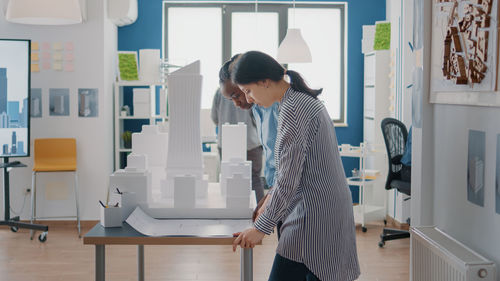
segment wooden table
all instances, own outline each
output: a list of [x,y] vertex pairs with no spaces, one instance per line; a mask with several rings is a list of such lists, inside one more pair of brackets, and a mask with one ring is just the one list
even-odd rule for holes
[[[207,235],[202,237],[184,236],[178,236],[152,237],[146,236],[138,232],[128,224],[124,222],[122,227],[106,228],[102,227],[99,223],[90,230],[83,238],[83,244],[95,245],[95,281],[105,281],[105,245],[138,245],[138,281],[144,281],[144,245],[231,245],[236,238],[224,236],[225,237]],[[253,252],[251,248],[245,249],[241,248],[241,281],[253,281]]]

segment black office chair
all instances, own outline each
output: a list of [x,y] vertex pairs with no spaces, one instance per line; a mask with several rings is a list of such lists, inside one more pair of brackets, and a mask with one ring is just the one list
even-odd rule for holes
[[[404,124],[398,120],[391,118],[386,118],[382,120],[381,127],[384,139],[388,157],[389,169],[385,187],[387,190],[394,189],[409,196],[411,195],[411,182],[401,180],[401,171],[403,167],[401,160],[404,153],[408,134],[407,130]],[[380,235],[381,239],[379,243],[379,247],[383,247],[386,241],[407,238],[411,237],[409,231],[397,229],[384,228],[382,234]]]

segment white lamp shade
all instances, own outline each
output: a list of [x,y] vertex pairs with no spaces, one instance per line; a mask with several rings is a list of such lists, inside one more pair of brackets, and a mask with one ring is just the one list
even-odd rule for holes
[[277,60],[280,63],[303,63],[312,62],[312,58],[310,50],[308,46],[302,36],[300,29],[288,29],[285,37],[281,43],[278,49]]
[[83,19],[82,15],[82,11],[79,0],[10,0],[7,7],[6,14],[6,20],[14,23],[38,25],[65,25],[82,23]]

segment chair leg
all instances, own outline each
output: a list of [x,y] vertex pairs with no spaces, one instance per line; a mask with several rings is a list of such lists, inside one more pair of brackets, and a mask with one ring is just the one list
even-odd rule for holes
[[78,185],[78,180],[77,171],[74,172],[75,184],[75,193],[76,207],[76,211],[77,223],[78,235],[80,239],[81,237],[81,231],[80,218],[79,213],[80,215],[79,208],[79,199],[78,192],[79,194]]
[[[36,217],[36,194],[35,196],[36,188],[36,172],[33,172],[32,175],[31,197],[31,214],[30,223],[34,224],[34,220]],[[35,233],[35,231],[34,230],[30,230],[30,238],[32,241]]]

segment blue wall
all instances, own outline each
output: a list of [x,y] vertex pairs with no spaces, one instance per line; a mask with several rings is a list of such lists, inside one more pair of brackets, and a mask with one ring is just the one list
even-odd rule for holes
[[[347,117],[348,127],[340,127],[336,128],[337,137],[339,143],[348,143],[352,145],[358,145],[363,139],[363,55],[361,51],[362,25],[374,24],[376,21],[385,20],[386,16],[386,0],[345,0],[348,4],[348,39],[347,43],[348,52],[347,65],[348,63],[347,84]],[[161,49],[162,45],[162,0],[139,0],[139,12],[137,21],[133,24],[125,27],[118,28],[118,50],[136,50],[148,48]],[[350,175],[350,171],[359,165],[357,160],[353,159],[343,159],[344,167],[348,175]],[[353,200],[357,202],[357,192],[353,192]],[[322,1],[325,2],[338,2],[336,1]]]

